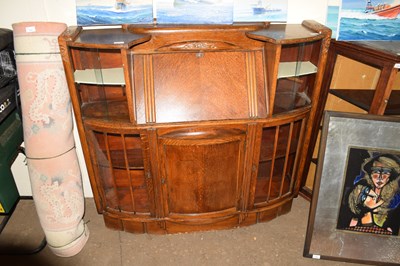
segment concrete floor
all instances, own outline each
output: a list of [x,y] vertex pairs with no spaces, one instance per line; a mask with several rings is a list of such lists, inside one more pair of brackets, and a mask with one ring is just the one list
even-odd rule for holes
[[[46,247],[35,255],[17,255],[12,256],[0,255],[0,265],[55,265],[60,266],[67,265],[82,266],[86,265],[95,266],[110,265],[115,266],[124,265],[188,265],[192,266],[203,265],[260,265],[265,266],[286,265],[313,265],[332,266],[357,265],[348,263],[306,258],[302,257],[309,209],[309,202],[300,197],[294,200],[292,211],[269,222],[232,230],[215,231],[181,234],[165,235],[133,234],[106,229],[102,216],[97,214],[93,199],[86,199],[86,209],[85,220],[90,230],[90,238],[84,249],[78,255],[68,258],[57,257]],[[38,221],[34,205],[32,200],[21,200],[11,218],[0,236],[0,252],[5,253],[10,249],[16,251],[24,251],[37,247],[44,237]]]

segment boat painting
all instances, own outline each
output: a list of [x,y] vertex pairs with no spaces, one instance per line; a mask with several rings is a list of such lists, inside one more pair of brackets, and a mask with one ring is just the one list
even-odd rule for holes
[[336,39],[337,35],[339,19],[340,6],[333,2],[333,4],[329,4],[332,2],[328,1],[327,14],[325,25],[328,27],[332,30],[332,36],[330,36],[334,39]]
[[339,21],[337,35],[337,40],[350,41],[400,41],[400,22],[399,13],[390,14],[387,12],[394,10],[389,7],[394,7],[398,8],[400,0],[392,1],[387,1],[379,7],[371,1],[359,0],[342,0],[339,15]]
[[259,0],[257,3],[257,5],[253,7],[253,14],[257,15],[262,14],[264,14],[268,12],[278,12],[282,10],[279,8],[273,8],[271,7],[271,3],[266,1]]
[[288,0],[250,0],[246,1],[240,0],[234,0],[234,21],[252,22],[263,21],[279,22],[283,22],[287,21]]
[[260,21],[281,22],[287,21],[287,10],[288,0],[200,0],[76,0],[77,25],[83,26],[121,24],[144,24],[148,23],[169,24],[230,24],[234,22],[256,22]]
[[126,9],[129,4],[130,3],[124,0],[116,0],[115,3],[115,9],[118,10],[126,10]]
[[156,7],[156,21],[160,24],[231,24],[233,21],[233,0],[154,0],[154,4]]
[[77,24],[81,26],[120,24],[153,23],[153,0],[128,0],[130,1],[122,0],[76,0]]
[[393,19],[397,18],[400,12],[400,4],[392,5],[384,3],[375,5],[375,7],[371,2],[371,0],[367,0],[367,4],[366,6],[365,13],[369,13],[384,17],[386,18]]
[[214,4],[221,3],[221,0],[217,0],[211,1],[213,0],[174,0],[174,6],[177,7],[187,5],[191,6],[190,5],[194,4],[198,5],[199,4],[212,5]]

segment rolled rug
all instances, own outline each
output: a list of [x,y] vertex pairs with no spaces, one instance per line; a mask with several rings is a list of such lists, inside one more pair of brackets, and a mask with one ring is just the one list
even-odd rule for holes
[[12,25],[14,34],[14,45],[16,54],[17,72],[20,91],[25,150],[33,197],[41,225],[44,231],[48,245],[54,254],[63,257],[73,256],[82,250],[89,237],[89,231],[83,219],[84,211],[84,199],[81,174],[74,143],[71,103],[58,45],[58,37],[66,28],[66,24],[51,22],[20,22]]

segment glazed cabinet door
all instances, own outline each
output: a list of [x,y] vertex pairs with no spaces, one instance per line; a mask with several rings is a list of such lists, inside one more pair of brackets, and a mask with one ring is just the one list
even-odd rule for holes
[[215,220],[227,218],[237,213],[241,193],[240,189],[243,176],[246,132],[245,128],[217,128],[207,129],[186,129],[159,133],[158,147],[161,160],[161,183],[163,194],[165,215],[174,220],[183,219],[189,223],[192,219],[202,223],[211,223]]
[[262,136],[260,148],[260,156],[258,169],[257,182],[254,201],[255,206],[260,207],[267,204],[284,198],[292,194],[296,175],[295,171],[298,158],[298,154],[301,148],[301,140],[304,122],[303,120],[296,120],[289,123],[280,124],[272,126],[265,126],[262,130]]
[[305,148],[303,147],[306,116],[295,116],[285,121],[280,122],[273,124],[264,124],[261,131],[260,138],[258,169],[257,173],[254,179],[255,186],[250,194],[254,195],[250,200],[249,208],[255,208],[259,213],[257,219],[259,221],[265,221],[290,211],[291,205],[291,201],[295,192],[295,185],[298,179],[298,167],[301,151]]
[[125,132],[121,130],[117,132],[110,128],[105,128],[97,127],[95,128],[87,127],[87,136],[90,148],[90,154],[97,180],[97,185],[100,189],[104,210],[110,213],[118,213],[123,212],[130,215],[151,216],[154,212],[152,189],[152,181],[146,171],[148,163],[148,157],[145,153],[146,140],[146,134],[137,130],[130,129]]

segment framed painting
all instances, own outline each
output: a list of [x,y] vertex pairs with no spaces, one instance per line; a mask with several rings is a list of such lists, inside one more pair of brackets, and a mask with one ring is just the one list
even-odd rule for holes
[[288,0],[249,0],[245,1],[241,0],[234,0],[233,19],[236,22],[258,22],[262,21],[277,22],[283,22],[287,21],[288,7]]
[[76,0],[77,24],[81,26],[102,25],[121,24],[128,23],[132,24],[136,23],[140,23],[144,24],[153,22],[153,0],[128,1],[126,0]]
[[383,1],[373,0],[342,0],[340,12],[337,39],[345,41],[400,41],[400,36],[399,32],[400,22],[399,16],[400,12],[400,0],[387,0]]
[[156,12],[155,16],[158,23],[163,24],[231,24],[233,21],[233,0],[154,0],[153,3],[156,7]]
[[337,36],[338,27],[339,21],[339,16],[340,10],[341,0],[327,0],[327,15],[325,25],[330,28],[331,28],[332,32],[332,34],[331,38],[335,39]]
[[258,22],[262,21],[279,22],[283,22],[287,20],[288,0],[250,0],[246,1],[240,0],[138,0],[134,1],[126,0],[76,0],[77,25],[86,27],[102,25],[109,26],[121,24],[149,24],[153,23],[162,24],[231,24],[234,22]]
[[400,212],[400,117],[393,117],[326,111],[323,124],[317,171],[314,186],[304,250],[305,257],[379,265],[400,265],[400,238],[399,234]]

